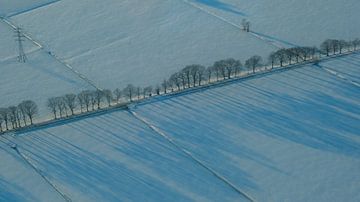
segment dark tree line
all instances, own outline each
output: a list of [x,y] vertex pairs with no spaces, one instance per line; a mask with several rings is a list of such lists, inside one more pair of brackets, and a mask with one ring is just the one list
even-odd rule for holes
[[38,113],[38,108],[35,102],[34,102],[30,100],[27,100],[22,102],[16,106],[12,106],[5,108],[0,108],[0,132],[6,131],[7,130],[20,128],[29,124],[32,125],[33,123],[34,118]]
[[[78,94],[68,94],[60,97],[50,98],[47,105],[53,114],[55,119],[59,117],[65,117],[70,115],[74,115],[76,109],[79,109],[81,113],[97,110],[104,106],[111,106],[112,103],[117,104],[125,103],[148,98],[153,96],[186,89],[238,77],[242,75],[251,73],[255,74],[258,69],[280,67],[306,61],[315,59],[322,54],[327,56],[331,53],[341,53],[345,50],[350,51],[356,51],[360,46],[360,40],[356,39],[349,42],[341,40],[326,40],[321,44],[320,49],[316,47],[296,47],[279,50],[270,54],[266,61],[261,56],[255,55],[246,60],[244,65],[238,60],[231,58],[217,61],[212,65],[207,67],[197,64],[189,65],[171,75],[168,79],[164,79],[160,85],[152,86],[148,86],[143,88],[129,84],[123,89],[118,88],[113,91],[107,90],[99,90],[93,91],[87,90],[83,91]],[[250,24],[248,21],[243,21],[244,30],[248,31]]]
[[[314,47],[296,47],[279,50],[270,54],[266,60],[257,55],[251,57],[245,61],[244,65],[238,60],[230,58],[214,62],[214,64],[207,67],[197,64],[189,65],[171,75],[168,79],[164,79],[161,85],[149,86],[143,88],[129,84],[123,89],[118,88],[113,91],[109,90],[87,90],[83,91],[78,94],[67,94],[63,96],[49,98],[47,104],[48,109],[52,112],[54,119],[75,115],[78,110],[81,113],[97,110],[103,107],[109,107],[113,104],[124,104],[138,100],[149,98],[155,95],[166,94],[170,92],[179,91],[220,81],[240,77],[251,73],[254,74],[259,70],[270,68],[281,67],[310,60],[315,60],[323,55],[328,56],[345,52],[360,50],[360,39],[350,41],[327,39],[320,46],[320,48]],[[0,108],[0,132],[33,124],[33,119],[38,113],[38,109],[35,102],[27,100],[16,106],[11,106],[7,108]],[[243,21],[244,30],[248,31],[249,22]]]
[[336,54],[342,54],[344,50],[350,51],[354,51],[358,49],[360,45],[360,40],[358,39],[357,39],[350,41],[341,40],[331,39],[327,39],[320,45],[320,49],[323,55],[329,56],[331,54],[335,55]]

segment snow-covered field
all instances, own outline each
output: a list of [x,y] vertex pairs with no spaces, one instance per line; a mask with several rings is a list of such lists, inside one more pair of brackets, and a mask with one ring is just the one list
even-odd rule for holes
[[[18,145],[18,150],[61,192],[74,201],[175,201],[247,201],[244,197],[235,191],[229,184],[257,201],[359,201],[360,175],[358,171],[360,164],[360,88],[350,82],[319,68],[327,64],[336,70],[344,69],[346,64],[342,63],[342,57],[322,63],[317,66],[309,66],[258,77],[231,84],[176,96],[158,98],[139,105],[131,106],[130,111],[115,111],[102,115],[47,127],[18,134],[14,137],[1,137],[2,141],[10,140]],[[48,197],[59,197],[26,163],[17,153],[0,141],[1,150],[0,161],[7,162],[7,166],[0,168],[1,190],[0,199],[14,198],[23,201],[23,197],[30,193],[36,193],[26,201],[39,201]],[[357,63],[360,54],[346,56],[348,63]],[[35,182],[40,182],[38,187],[28,186]],[[359,73],[358,65],[351,68],[355,72]],[[21,172],[20,178],[16,172]]]
[[[73,201],[212,201],[244,201],[244,199],[218,179],[183,154],[132,116],[127,111],[122,111],[91,118],[51,128],[38,130],[21,135],[14,140],[18,145],[19,151],[33,162],[39,170],[41,170],[58,189]],[[16,177],[13,172],[18,169],[1,168],[0,179],[7,179],[7,183],[1,187],[5,192],[0,192],[0,199],[14,194],[22,196],[28,194],[22,190],[13,190],[11,186],[27,186],[25,182],[13,181]],[[39,193],[27,201],[38,201],[50,194],[48,190],[43,188],[44,193]],[[6,157],[10,155],[17,155],[12,151],[8,151],[5,157],[0,155],[1,162],[9,162]],[[34,179],[39,180],[40,176],[27,177],[26,182]],[[27,167],[26,173],[32,173],[35,171]],[[31,187],[26,187],[25,190],[31,190]]]
[[211,18],[207,14],[192,7],[180,0],[152,0],[148,1],[138,0],[129,1],[121,0],[100,1],[94,0],[80,0],[75,2],[70,0],[65,0],[11,18],[16,24],[20,24],[35,38],[42,42],[46,48],[74,66],[81,72],[104,88],[124,87],[128,83],[139,85],[157,84],[174,72],[189,64],[198,63],[209,65],[216,60],[232,57],[244,60],[255,53],[264,56],[275,48],[259,40],[254,38],[243,32],[216,19]]
[[[56,70],[59,75],[66,78],[70,71],[51,56],[33,58],[32,53],[37,50],[43,54],[51,53],[69,64],[101,88],[123,88],[129,83],[142,86],[158,84],[171,74],[187,65],[197,63],[210,66],[216,60],[232,57],[243,61],[254,54],[265,56],[277,48],[267,42],[242,31],[230,23],[241,24],[241,20],[245,18],[251,21],[253,30],[260,36],[273,41],[280,45],[317,45],[327,38],[351,39],[360,35],[359,22],[353,17],[359,6],[359,2],[354,0],[345,2],[303,1],[270,1],[196,0],[135,0],[131,1],[121,0],[98,1],[94,0],[33,0],[29,1],[11,0],[0,0],[0,14],[16,25],[22,27],[26,33],[41,45],[43,49],[28,40],[25,41],[25,49],[29,56],[29,65],[36,66],[47,71]],[[58,89],[51,92],[43,91],[40,97],[33,89],[24,94],[19,84],[11,83],[11,91],[18,92],[16,97],[0,96],[5,108],[7,103],[14,104],[28,98],[36,100],[41,106],[51,96],[75,91],[63,87],[54,76],[41,77],[35,80],[37,72],[25,67],[24,76],[17,75],[18,80],[27,81],[27,84],[37,86],[36,82],[53,81],[46,85],[46,89]],[[16,63],[17,49],[13,31],[9,25],[0,21],[0,56],[1,68],[7,71],[14,66],[23,66]],[[7,76],[10,72],[0,75],[0,80]],[[8,88],[0,93],[7,96]],[[206,12],[214,13],[222,18],[215,17]],[[74,75],[77,82],[84,82]],[[328,17],[337,14],[336,17]]]
[[1,102],[1,107],[6,107],[19,104],[21,101],[30,99],[36,102],[39,107],[39,113],[43,115],[48,113],[46,106],[47,99],[54,96],[59,96],[68,93],[75,93],[85,89],[94,89],[94,88],[67,69],[60,63],[55,60],[50,56],[41,50],[37,50],[27,55],[28,59],[27,63],[20,63],[16,62],[16,58],[9,59],[5,61],[0,61],[1,72],[0,77],[1,94],[0,98]]
[[251,22],[251,29],[260,35],[288,47],[293,45],[304,46],[311,46],[318,45],[327,38],[335,38],[349,40],[360,37],[360,23],[357,16],[360,9],[360,1],[355,0],[339,1],[333,0],[329,1],[319,0],[315,1],[311,0],[271,0],[273,1],[265,0],[185,0],[203,8],[232,22],[240,25],[243,18],[245,18]]
[[[184,148],[188,150],[259,201],[359,201],[360,175],[359,171],[360,161],[360,88],[331,75],[315,66],[309,66],[303,68],[246,81],[227,86],[145,104],[134,108],[137,113],[163,132]],[[343,66],[333,66],[339,70]]]
[[[63,201],[65,196],[74,201],[246,201],[244,194],[257,201],[360,201],[360,74],[360,54],[356,53],[305,67],[266,75],[225,85],[174,96],[159,97],[138,105],[131,106],[130,111],[114,111],[16,134],[0,136],[0,201]],[[57,59],[68,63],[101,88],[122,88],[128,83],[139,85],[155,84],[186,65],[194,63],[209,65],[216,60],[232,57],[243,61],[253,54],[264,56],[277,48],[265,41],[270,40],[281,46],[306,45],[319,45],[325,38],[352,39],[360,36],[360,25],[358,20],[359,1],[324,1],[206,0],[75,0],[0,0],[0,15],[19,26],[41,46],[25,38],[24,47],[28,60],[25,64],[16,62],[17,46],[12,28],[0,19],[0,107],[15,105],[23,100],[30,99],[38,103],[42,115],[46,114],[46,100],[51,97],[93,88],[90,84],[81,79]],[[237,27],[244,18],[250,20],[253,33],[244,33]],[[9,147],[16,142],[19,153]],[[258,39],[254,34],[267,40]]]

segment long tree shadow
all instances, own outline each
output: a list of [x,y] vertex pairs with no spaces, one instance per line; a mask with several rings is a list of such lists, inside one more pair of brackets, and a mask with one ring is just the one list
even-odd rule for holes
[[27,191],[21,187],[15,184],[2,179],[1,177],[0,179],[0,201],[18,202],[27,201],[37,201],[33,195],[33,194]]
[[238,15],[243,16],[248,16],[243,12],[239,11],[236,7],[230,4],[221,2],[222,1],[216,0],[191,0],[197,3],[203,4],[207,6],[222,10],[228,12]]

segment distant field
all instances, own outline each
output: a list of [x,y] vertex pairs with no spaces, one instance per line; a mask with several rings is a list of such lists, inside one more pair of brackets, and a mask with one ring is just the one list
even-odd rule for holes
[[139,0],[129,1],[110,0],[106,2],[91,0],[74,1],[65,0],[12,18],[17,24],[21,24],[37,39],[43,42],[45,47],[75,67],[81,72],[104,88],[123,87],[129,83],[140,85],[157,84],[174,72],[189,64],[198,63],[210,66],[214,61],[230,57],[244,60],[255,54],[265,56],[274,49],[274,47],[216,19],[211,18],[206,14],[180,1],[169,1],[157,0],[143,1]]
[[245,18],[251,22],[251,29],[260,35],[283,44],[285,46],[290,46],[294,45],[303,46],[311,46],[318,45],[327,38],[340,38],[345,40],[349,40],[360,37],[360,23],[358,19],[358,12],[360,8],[360,1],[355,0],[341,1],[332,1],[320,0],[316,1],[310,0],[286,0],[288,1],[280,0],[212,0],[187,0],[195,3],[203,8],[229,20],[234,23],[241,24],[242,19]]

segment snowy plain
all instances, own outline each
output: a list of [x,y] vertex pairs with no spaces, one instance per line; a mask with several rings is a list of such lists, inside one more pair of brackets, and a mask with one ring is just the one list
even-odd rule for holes
[[[130,111],[120,110],[65,123],[61,123],[0,138],[4,141],[9,140],[17,145],[19,151],[30,159],[43,174],[73,201],[127,201],[131,200],[164,201],[248,201],[236,191],[180,150],[183,149],[256,201],[359,201],[360,176],[358,170],[360,166],[360,88],[320,68],[321,62],[319,66],[311,65],[276,73],[260,76],[219,87],[214,87],[176,96],[166,96],[131,106]],[[45,187],[29,187],[25,184],[41,180],[31,168],[27,167],[25,161],[21,162],[15,152],[0,141],[2,149],[1,162],[18,162],[21,169],[26,169],[19,180],[11,163],[0,172],[1,179],[6,179],[1,185],[6,192],[0,193],[0,198],[25,196],[28,192],[33,193],[32,189],[41,189],[42,193],[36,198],[29,198],[25,201],[39,201],[50,196],[59,197],[56,193]],[[326,61],[334,68],[340,70],[346,66],[337,59]],[[360,57],[359,53],[347,56],[347,61],[356,62]],[[146,120],[150,125],[144,124],[141,120]],[[24,189],[15,189],[16,185]],[[174,146],[169,139],[178,146]]]
[[[317,66],[309,66],[194,93],[152,101],[143,105],[133,106],[131,110],[145,119],[202,162],[258,201],[360,201],[360,170],[360,88],[348,81],[360,82],[360,54],[355,54],[321,63]],[[26,39],[25,47],[29,60],[25,65],[16,62],[17,47],[13,37],[13,31],[5,22],[0,22],[0,95],[1,107],[16,104],[25,99],[33,99],[39,104],[41,113],[45,111],[45,100],[50,97],[92,88],[47,53],[52,52],[104,88],[124,87],[127,83],[145,85],[157,83],[175,71],[188,64],[195,63],[210,65],[214,60],[232,57],[244,60],[250,55],[257,54],[264,56],[276,48],[199,9],[179,0],[120,1],[70,0],[55,1],[45,0],[0,0],[0,15],[21,26],[31,36],[44,45],[43,50]],[[244,197],[233,191],[229,186],[192,160],[128,112],[124,111],[115,112],[18,134],[14,137],[0,137],[0,201],[60,201],[64,201],[7,143],[16,143],[20,152],[27,156],[51,182],[74,201],[128,201],[132,200],[163,201],[246,201]],[[327,38],[351,39],[359,36],[360,30],[357,18],[358,1],[326,1],[204,0],[193,0],[194,4],[239,25],[244,17],[249,19],[255,32],[284,46],[301,45],[317,45]],[[339,73],[339,77],[320,68],[328,68]]]
[[360,23],[357,16],[360,9],[360,1],[354,0],[341,1],[335,0],[325,1],[327,0],[319,0],[315,1],[311,0],[271,0],[273,1],[265,0],[185,0],[226,19],[235,24],[241,24],[242,19],[246,19],[251,22],[251,30],[261,36],[278,43],[285,47],[298,46],[317,46],[325,40],[331,38],[338,39],[351,40],[359,37],[360,29]]

